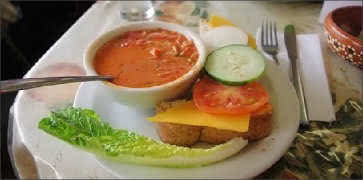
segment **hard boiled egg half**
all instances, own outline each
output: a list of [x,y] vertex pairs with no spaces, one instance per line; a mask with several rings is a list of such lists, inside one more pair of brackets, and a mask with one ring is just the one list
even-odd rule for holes
[[244,32],[238,28],[231,26],[221,26],[219,27],[215,27],[200,35],[205,44],[207,48],[208,52],[210,52],[214,51],[214,50],[227,45],[236,44],[248,45],[248,35]]

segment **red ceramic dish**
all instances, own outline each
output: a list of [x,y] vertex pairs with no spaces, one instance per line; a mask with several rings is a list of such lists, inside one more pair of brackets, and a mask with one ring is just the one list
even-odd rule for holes
[[337,54],[345,60],[358,67],[363,69],[362,50],[362,40],[358,37],[362,29],[362,6],[348,6],[346,7],[339,8],[329,13],[325,20],[324,27],[325,27],[325,31],[328,36],[328,43],[333,52]]

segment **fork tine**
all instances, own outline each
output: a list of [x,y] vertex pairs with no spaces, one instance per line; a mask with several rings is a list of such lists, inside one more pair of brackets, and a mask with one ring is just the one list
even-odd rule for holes
[[269,45],[271,46],[275,45],[273,43],[273,34],[272,25],[272,21],[268,21],[269,31]]
[[277,33],[276,22],[274,22],[274,35],[276,46],[278,46],[278,42]]
[[261,45],[264,45],[265,43],[265,19],[267,18],[264,18],[263,22],[262,20],[261,31]]
[[269,39],[268,34],[268,19],[269,18],[265,17],[264,25],[265,35],[265,45],[268,45],[269,44],[269,40],[268,37]]
[[269,45],[270,44],[269,35],[269,25],[268,24],[269,20],[266,16],[265,27],[265,34],[266,44]]

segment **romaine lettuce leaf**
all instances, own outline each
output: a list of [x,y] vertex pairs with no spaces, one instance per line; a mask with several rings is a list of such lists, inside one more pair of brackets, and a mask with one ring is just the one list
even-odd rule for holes
[[118,161],[124,163],[129,163],[170,167],[195,167],[210,164],[227,158],[240,151],[248,142],[241,138],[236,138],[224,144],[218,145],[208,149],[182,147],[163,143],[152,139],[126,130],[118,129],[113,129],[109,124],[102,122],[100,117],[93,110],[69,107],[57,112],[51,112],[49,116],[42,119],[39,123],[39,128],[52,135],[78,147],[102,157]]

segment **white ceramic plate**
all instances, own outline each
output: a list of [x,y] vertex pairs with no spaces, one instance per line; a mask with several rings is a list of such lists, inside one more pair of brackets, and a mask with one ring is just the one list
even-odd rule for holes
[[[270,101],[273,106],[273,126],[270,136],[253,143],[249,143],[240,153],[219,163],[199,168],[165,168],[135,165],[118,163],[105,160],[100,157],[96,157],[99,163],[106,169],[119,178],[200,178],[247,179],[258,175],[273,165],[287,150],[295,137],[299,124],[300,111],[296,94],[294,89],[288,79],[277,66],[266,60],[267,65],[265,73],[261,80],[270,95]],[[129,107],[121,104],[113,99],[99,86],[99,82],[89,82],[81,84],[76,96],[74,106],[93,109],[100,115],[103,120],[108,122],[115,128],[120,128],[129,130],[155,139],[159,139],[153,125],[144,118],[153,115],[153,110],[142,110]]]

